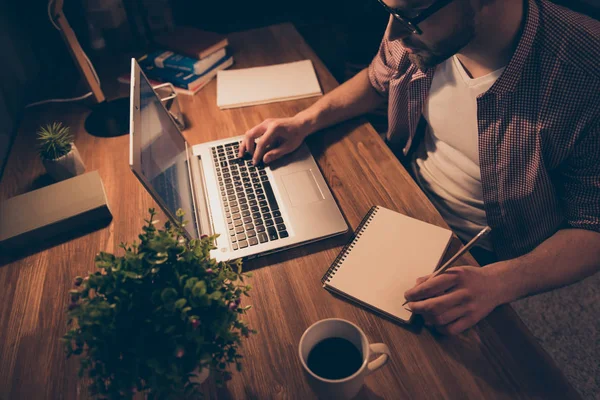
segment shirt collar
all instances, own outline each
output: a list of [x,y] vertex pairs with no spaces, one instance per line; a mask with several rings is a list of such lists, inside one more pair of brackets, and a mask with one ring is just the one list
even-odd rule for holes
[[511,59],[502,74],[490,89],[490,93],[500,94],[508,92],[514,92],[521,77],[527,61],[532,51],[539,24],[539,8],[535,0],[528,0],[526,3],[527,6],[525,10],[526,20],[516,49]]

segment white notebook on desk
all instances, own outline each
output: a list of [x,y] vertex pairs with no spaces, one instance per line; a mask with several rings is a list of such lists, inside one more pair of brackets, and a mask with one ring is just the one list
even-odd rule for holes
[[301,61],[282,64],[251,68],[219,71],[217,75],[217,104],[220,109],[225,109],[283,101],[292,100],[321,95],[322,93],[311,59]]
[[346,245],[322,279],[323,286],[327,289],[374,311],[385,315],[399,322],[409,322],[413,314],[401,305],[405,302],[404,292],[414,286],[417,278],[432,273],[439,265],[452,237],[451,231],[404,215],[379,206],[374,206],[365,217],[357,229],[352,240]]

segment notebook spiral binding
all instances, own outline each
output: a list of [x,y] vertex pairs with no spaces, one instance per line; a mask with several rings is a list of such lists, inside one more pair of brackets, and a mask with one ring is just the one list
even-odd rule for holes
[[354,232],[353,236],[340,252],[336,259],[333,262],[321,280],[321,283],[324,285],[330,281],[330,280],[337,271],[345,259],[347,255],[352,249],[356,243],[356,242],[361,236],[364,230],[368,225],[376,214],[378,210],[378,206],[373,206],[367,213]]

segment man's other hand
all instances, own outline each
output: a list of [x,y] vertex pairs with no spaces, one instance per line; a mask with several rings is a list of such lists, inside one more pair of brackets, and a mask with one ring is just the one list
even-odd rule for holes
[[257,164],[260,162],[269,163],[297,149],[308,134],[305,124],[300,120],[294,117],[289,118],[268,119],[256,126],[246,132],[240,144],[238,157],[242,157],[246,152],[251,154],[253,163]]
[[483,268],[470,266],[453,267],[443,273],[425,282],[428,277],[422,277],[417,279],[416,285],[405,293],[405,298],[410,302],[406,305],[415,313],[423,316],[426,325],[435,327],[440,333],[452,335],[458,334],[471,327],[489,314],[494,308],[503,303],[503,290],[501,280],[497,278],[496,269],[493,264]]

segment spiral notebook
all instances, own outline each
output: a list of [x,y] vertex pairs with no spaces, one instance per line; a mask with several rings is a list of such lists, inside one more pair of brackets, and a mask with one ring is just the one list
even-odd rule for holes
[[417,278],[432,273],[439,265],[452,237],[451,231],[404,215],[379,206],[373,206],[356,230],[352,240],[345,246],[322,279],[324,288],[372,310],[387,316],[399,322],[409,322],[413,314],[401,305],[405,302],[404,292],[414,286]]

